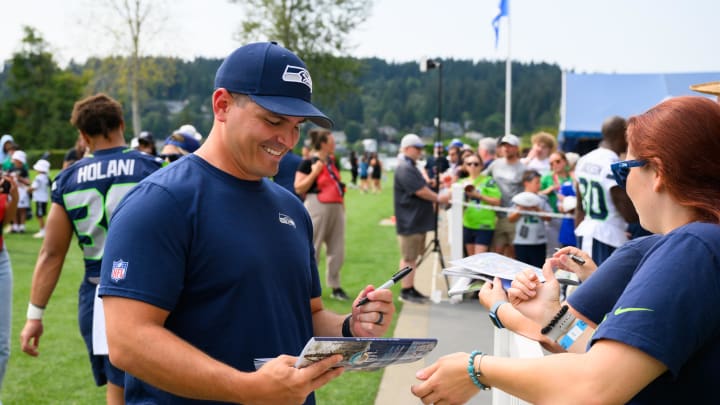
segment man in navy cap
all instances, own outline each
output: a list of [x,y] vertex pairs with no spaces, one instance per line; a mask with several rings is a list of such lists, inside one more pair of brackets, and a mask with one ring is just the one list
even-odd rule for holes
[[[312,79],[303,61],[291,52],[273,43],[254,43],[235,50],[218,69],[212,96],[213,126],[202,147],[137,185],[116,209],[108,237],[99,293],[105,304],[109,351],[112,362],[127,371],[126,403],[193,403],[197,400],[239,403],[314,403],[313,391],[342,373],[342,369],[331,369],[342,357],[334,355],[303,369],[294,368],[296,357],[311,336],[383,336],[395,312],[390,289],[375,290],[369,286],[359,293],[349,315],[339,315],[323,309],[320,284],[312,243],[312,222],[302,203],[287,190],[267,179],[277,173],[280,160],[299,140],[298,126],[307,119],[329,129],[333,122],[311,103]],[[254,362],[256,358],[274,358],[255,372]],[[358,307],[357,302],[366,295],[371,302]]]

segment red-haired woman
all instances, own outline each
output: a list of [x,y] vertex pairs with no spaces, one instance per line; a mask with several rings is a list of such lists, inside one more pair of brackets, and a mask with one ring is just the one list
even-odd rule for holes
[[[703,97],[679,97],[664,101],[643,114],[633,117],[628,121],[627,138],[629,146],[626,160],[612,165],[618,184],[625,187],[637,210],[642,227],[663,236],[645,255],[620,297],[612,308],[605,308],[606,316],[593,335],[587,353],[550,355],[539,359],[511,359],[487,356],[479,352],[450,354],[416,375],[422,382],[411,389],[425,403],[463,403],[478,392],[482,386],[493,386],[532,403],[648,403],[706,403],[715,397],[715,386],[720,376],[720,261],[720,105]],[[568,311],[549,315],[543,332],[560,340],[576,323]],[[543,287],[538,287],[537,294],[543,294]],[[544,271],[551,271],[547,262]]]

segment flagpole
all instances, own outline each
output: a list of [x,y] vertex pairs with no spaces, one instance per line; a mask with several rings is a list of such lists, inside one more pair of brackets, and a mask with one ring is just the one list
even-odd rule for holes
[[505,134],[511,134],[511,114],[512,92],[512,76],[511,67],[512,63],[511,58],[511,22],[509,8],[509,0],[506,4],[507,10],[507,48],[506,71],[506,84],[505,89],[506,93],[505,102]]

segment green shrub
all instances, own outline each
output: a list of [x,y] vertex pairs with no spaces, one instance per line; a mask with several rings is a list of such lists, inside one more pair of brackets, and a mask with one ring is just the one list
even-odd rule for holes
[[52,169],[58,169],[62,168],[62,164],[67,150],[51,149],[53,150],[25,150],[27,157],[27,165],[31,168],[45,153],[49,153],[47,159],[50,163]]

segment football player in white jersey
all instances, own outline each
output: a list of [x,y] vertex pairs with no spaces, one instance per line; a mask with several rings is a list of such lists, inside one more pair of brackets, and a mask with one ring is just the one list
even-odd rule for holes
[[579,159],[575,172],[578,200],[575,221],[577,225],[575,232],[578,237],[578,247],[591,254],[594,261],[599,265],[618,247],[628,240],[626,232],[628,222],[637,222],[637,214],[624,189],[618,186],[614,179],[610,168],[611,164],[620,160],[620,155],[626,153],[627,143],[625,135],[626,121],[622,117],[614,116],[605,120],[602,127],[603,139],[597,148]]

